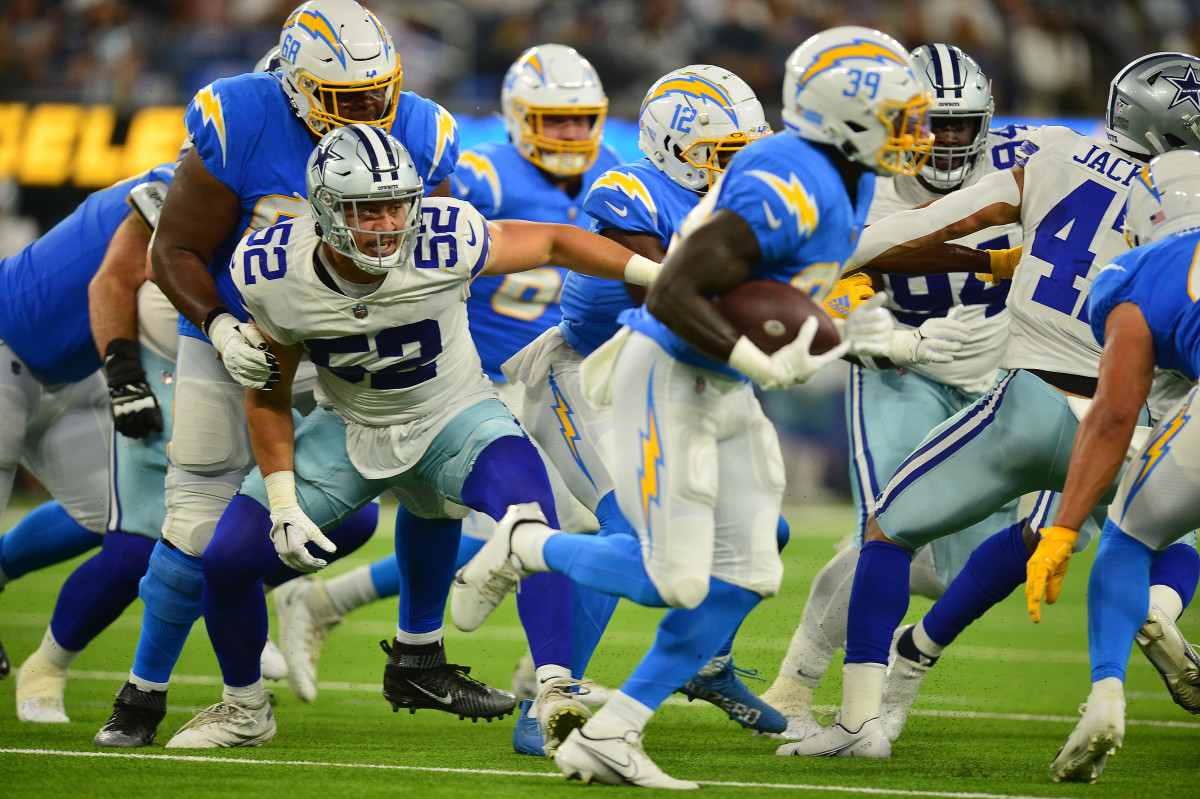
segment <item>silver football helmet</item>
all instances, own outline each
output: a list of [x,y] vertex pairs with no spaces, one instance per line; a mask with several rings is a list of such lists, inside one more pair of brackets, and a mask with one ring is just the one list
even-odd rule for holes
[[388,129],[395,117],[401,81],[401,65],[390,36],[376,17],[353,0],[311,0],[297,7],[286,20],[281,31],[279,49],[282,84],[297,114],[318,137],[338,126],[361,120],[352,120],[339,113],[339,102],[351,101],[359,93],[376,92],[382,94],[383,108],[379,118],[368,122]]
[[1176,150],[1156,157],[1143,169],[1138,179],[1132,183],[1125,213],[1125,236],[1131,247],[1143,245],[1182,231],[1200,228],[1200,153],[1193,150]]
[[752,89],[740,78],[727,70],[711,65],[691,65],[663,75],[648,91],[639,114],[639,148],[660,169],[679,185],[697,192],[706,192],[723,169],[724,158],[751,141],[772,133],[762,108]]
[[[407,151],[394,137],[373,125],[354,123],[336,128],[322,138],[308,160],[306,174],[307,193],[319,235],[335,251],[351,259],[364,271],[382,275],[389,269],[405,265],[411,260],[421,227],[421,202],[424,186]],[[370,229],[363,225],[384,215],[401,218],[400,228]]]
[[928,157],[934,139],[929,130],[930,95],[916,75],[906,50],[893,38],[877,30],[854,26],[840,26],[818,33],[801,44],[786,61],[783,88],[783,118],[787,128],[805,139],[834,146],[846,157],[880,174],[915,175]]
[[1200,74],[1200,58],[1182,53],[1155,53],[1135,60],[1120,71],[1110,84],[1106,120],[1106,132],[1109,143],[1123,150],[1145,156],[1151,156],[1180,148],[1200,148]]
[[[501,96],[502,115],[510,137],[523,156],[539,167],[556,175],[571,176],[585,172],[598,156],[608,101],[598,75],[590,63],[572,48],[559,44],[544,44],[527,49],[508,70],[503,80]],[[581,141],[552,138],[544,134],[543,125],[546,117],[584,117],[589,123],[588,137]]]
[[[975,60],[953,45],[937,43],[918,47],[912,51],[911,56],[917,75],[932,92],[931,123],[935,137],[930,156],[918,173],[920,178],[934,188],[943,191],[954,190],[976,179],[984,163],[988,132],[994,109],[990,83]],[[943,123],[965,122],[973,127],[972,137],[967,145],[939,145],[936,138],[939,121]]]

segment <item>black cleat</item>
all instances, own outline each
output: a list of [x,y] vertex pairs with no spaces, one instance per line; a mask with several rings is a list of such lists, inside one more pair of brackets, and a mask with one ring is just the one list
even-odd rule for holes
[[7,676],[11,671],[11,665],[3,646],[2,642],[0,642],[0,678]]
[[94,744],[103,747],[133,748],[154,745],[156,741],[156,730],[166,713],[166,690],[145,692],[126,681],[117,695],[113,713],[109,720],[94,736]]
[[390,647],[386,641],[380,641],[381,647],[388,654],[383,683],[383,696],[392,706],[394,712],[406,707],[413,714],[419,709],[438,710],[458,715],[460,719],[471,718],[474,723],[481,718],[487,721],[508,715],[516,708],[517,700],[513,695],[468,677],[470,667],[447,663],[442,643],[427,645],[407,645],[394,641]]

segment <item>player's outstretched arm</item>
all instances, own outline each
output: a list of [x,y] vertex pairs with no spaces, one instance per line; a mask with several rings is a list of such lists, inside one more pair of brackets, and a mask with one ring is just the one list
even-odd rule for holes
[[495,275],[526,271],[549,265],[565,268],[585,275],[646,285],[653,281],[659,270],[658,264],[627,249],[614,241],[571,225],[507,220],[489,223],[491,243],[487,262],[481,273]]
[[[612,228],[608,228],[599,231],[600,235],[616,242],[636,253],[658,263],[662,263],[666,256],[666,249],[657,237],[649,234]],[[626,289],[632,299],[639,303],[644,303],[648,289],[644,285],[626,283]]]
[[293,467],[294,439],[294,430],[292,413],[292,388],[295,372],[303,350],[300,345],[282,345],[272,339],[260,330],[260,334],[267,340],[270,350],[279,362],[280,378],[271,390],[248,388],[246,392],[246,411],[252,449],[256,460],[264,476],[276,471],[291,471]]

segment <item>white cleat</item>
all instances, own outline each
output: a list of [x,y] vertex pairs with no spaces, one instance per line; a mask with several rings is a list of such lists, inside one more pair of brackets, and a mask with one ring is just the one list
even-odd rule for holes
[[884,734],[880,718],[872,718],[863,723],[857,731],[850,731],[839,722],[823,728],[815,735],[800,741],[782,745],[775,751],[778,756],[861,757],[883,759],[890,758],[891,744]]
[[902,634],[915,625],[906,625],[897,629],[892,641],[889,653],[888,666],[882,697],[881,712],[881,720],[884,733],[890,742],[894,743],[899,739],[923,681],[930,671],[934,660],[923,657],[919,663],[899,655],[897,651],[897,642]]
[[1186,641],[1169,615],[1158,606],[1151,604],[1146,622],[1135,636],[1135,641],[1160,674],[1171,696],[1176,703],[1193,714],[1200,713],[1200,657],[1192,646]]
[[543,736],[545,754],[551,758],[571,732],[583,726],[592,715],[591,709],[581,700],[590,689],[582,686],[582,681],[569,678],[555,678],[544,683],[534,704],[534,713]]
[[333,628],[343,621],[343,617],[334,610],[323,580],[314,575],[288,581],[275,589],[275,605],[282,656],[286,664],[286,676],[295,695],[303,702],[313,702],[317,695],[317,670],[323,642]]
[[281,680],[286,678],[288,673],[288,665],[279,648],[272,639],[268,637],[260,657],[260,666],[262,678],[272,680]]
[[271,741],[276,733],[276,723],[269,703],[265,697],[258,705],[242,705],[228,701],[223,701],[198,712],[193,719],[179,729],[167,743],[165,748],[182,748],[189,749],[258,746]]
[[1100,691],[1093,690],[1086,704],[1082,706],[1083,716],[1049,766],[1050,774],[1054,782],[1096,782],[1106,764],[1107,758],[1122,746],[1125,727],[1125,700],[1122,692],[1112,690]]
[[573,731],[558,749],[554,759],[561,773],[569,779],[578,779],[588,784],[594,781],[602,784],[685,790],[700,788],[697,783],[670,777],[657,766],[644,751],[640,734],[630,731],[622,737],[593,739],[582,728]]
[[65,714],[64,697],[68,671],[56,666],[43,657],[40,649],[29,656],[16,672],[15,683],[16,713],[19,721],[37,723],[68,723],[71,719]]
[[521,523],[536,522],[548,524],[537,502],[510,506],[491,537],[480,550],[456,575],[452,588],[450,601],[452,622],[461,630],[467,632],[477,629],[519,581],[531,573],[511,551],[511,537],[514,529]]

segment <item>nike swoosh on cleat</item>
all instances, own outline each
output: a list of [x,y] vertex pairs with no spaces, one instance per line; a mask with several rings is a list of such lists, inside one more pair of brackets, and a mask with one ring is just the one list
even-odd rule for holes
[[448,694],[444,697],[440,696],[425,689],[409,679],[408,683],[422,693],[428,696],[438,702],[447,705],[451,704],[453,700],[452,696]]

